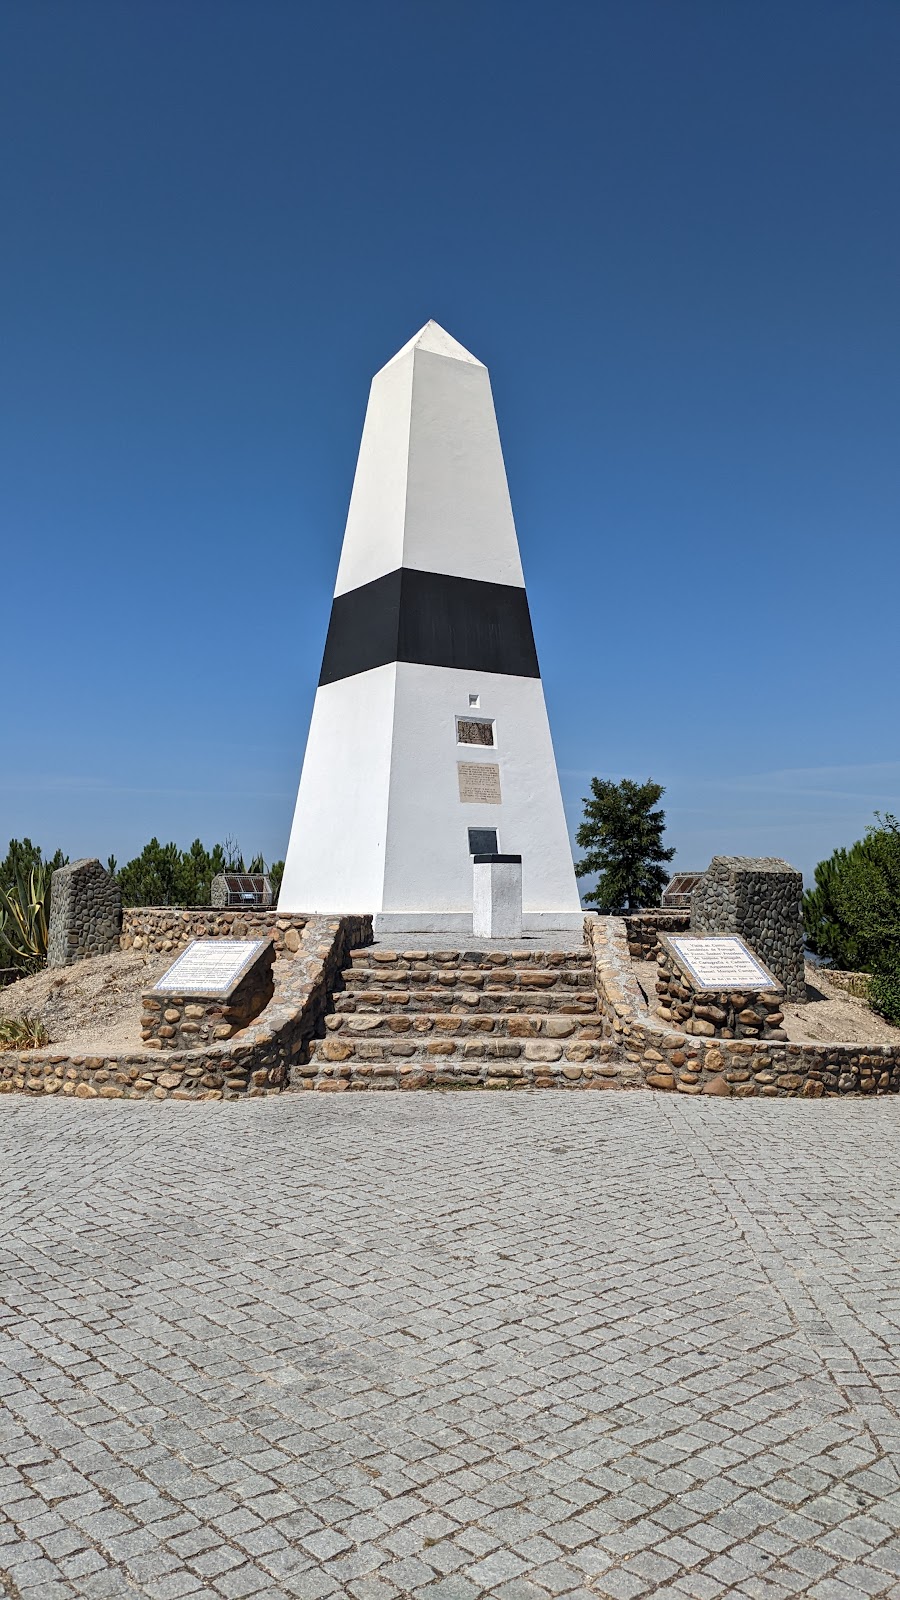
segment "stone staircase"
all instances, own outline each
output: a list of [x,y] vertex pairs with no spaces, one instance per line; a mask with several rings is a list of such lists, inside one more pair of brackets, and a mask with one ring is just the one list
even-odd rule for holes
[[324,1017],[324,1037],[310,1041],[308,1059],[292,1067],[293,1088],[333,1089],[451,1087],[607,1087],[617,1076],[612,1043],[603,1039],[590,951],[455,951],[391,950],[371,946],[353,951],[342,973],[343,988],[333,994],[333,1011]]

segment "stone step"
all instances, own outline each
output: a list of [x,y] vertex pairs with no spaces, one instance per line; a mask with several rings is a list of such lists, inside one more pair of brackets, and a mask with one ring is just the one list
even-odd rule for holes
[[601,1019],[595,1009],[588,1017],[520,1013],[487,1015],[450,1012],[419,1012],[412,1015],[392,1012],[332,1013],[325,1018],[327,1033],[350,1041],[360,1038],[383,1038],[394,1040],[404,1037],[409,1041],[426,1042],[425,1036],[431,1034],[460,1041],[475,1038],[502,1037],[519,1039],[594,1040],[601,1038]]
[[437,1064],[446,1067],[463,1063],[492,1062],[524,1062],[549,1065],[558,1063],[576,1065],[609,1059],[613,1047],[609,1040],[595,1039],[507,1038],[482,1035],[469,1038],[419,1035],[398,1037],[372,1038],[329,1032],[325,1038],[310,1041],[308,1065],[315,1067],[326,1067],[331,1064],[374,1063],[391,1063],[395,1066],[413,1062]]
[[356,964],[344,970],[343,981],[347,990],[370,989],[476,989],[501,994],[519,990],[579,990],[592,991],[594,974],[588,969],[540,968],[483,970],[471,968],[439,969],[425,967],[417,968],[404,962],[392,967],[364,966]]
[[506,952],[496,951],[420,951],[411,949],[403,951],[391,951],[375,949],[370,944],[350,952],[350,961],[354,966],[377,965],[386,969],[398,964],[447,968],[465,967],[485,971],[535,966],[549,969],[563,967],[583,967],[589,969],[592,963],[592,954],[588,949],[568,951],[515,950]]
[[597,1010],[593,988],[556,987],[546,990],[517,990],[426,987],[418,990],[388,987],[367,989],[353,987],[334,993],[334,1009],[339,1014],[406,1011],[413,1014],[422,1012],[431,1013],[450,1009],[487,1014],[546,1012],[564,1016],[593,1015]]

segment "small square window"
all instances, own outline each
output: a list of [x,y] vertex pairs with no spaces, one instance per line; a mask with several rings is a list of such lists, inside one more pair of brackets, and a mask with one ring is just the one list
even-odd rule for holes
[[477,694],[470,693],[468,697],[468,704],[470,709],[478,709],[480,706],[480,695],[476,693]]
[[469,855],[492,854],[498,853],[498,830],[486,828],[468,828]]

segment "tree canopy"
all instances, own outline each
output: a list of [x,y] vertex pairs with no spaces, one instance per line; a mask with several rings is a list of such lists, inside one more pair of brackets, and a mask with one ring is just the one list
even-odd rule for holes
[[807,943],[814,952],[831,960],[836,967],[872,973],[870,1000],[890,1020],[900,1023],[900,825],[894,815],[877,813],[864,838],[847,849],[840,848],[815,868],[815,886],[804,895],[803,912]]
[[[234,839],[228,837],[224,844],[217,843],[208,851],[199,838],[184,852],[173,842],[162,845],[155,836],[135,858],[118,870],[114,859],[110,857],[109,869],[117,877],[124,906],[162,906],[167,905],[200,906],[209,904],[213,877],[224,871],[263,874],[266,870],[262,855],[255,855],[247,864]],[[277,899],[284,861],[273,864],[269,871],[273,895]]]
[[22,840],[10,839],[6,857],[0,863],[0,891],[11,889],[20,876],[27,876],[33,867],[45,867],[51,872],[68,863],[68,857],[58,848],[52,856],[44,857],[40,846],[34,845],[28,837]]
[[584,898],[604,913],[657,905],[669,876],[663,865],[674,857],[675,851],[662,845],[666,812],[655,808],[666,790],[651,779],[640,785],[627,778],[618,783],[594,777],[591,781],[591,796],[584,799],[584,820],[577,831],[577,844],[587,853],[575,866],[577,876],[598,873],[596,885]]

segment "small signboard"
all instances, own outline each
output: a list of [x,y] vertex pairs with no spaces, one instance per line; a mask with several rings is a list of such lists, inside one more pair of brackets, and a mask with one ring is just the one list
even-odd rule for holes
[[757,959],[739,936],[698,936],[669,936],[668,942],[701,988],[711,990],[754,990],[775,989],[779,987],[775,979]]
[[229,990],[267,942],[265,939],[249,940],[203,939],[192,941],[154,986],[155,992],[186,994],[221,994]]
[[460,802],[468,803],[501,804],[500,773],[499,765],[493,763],[457,762],[459,796]]

